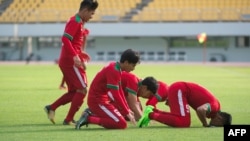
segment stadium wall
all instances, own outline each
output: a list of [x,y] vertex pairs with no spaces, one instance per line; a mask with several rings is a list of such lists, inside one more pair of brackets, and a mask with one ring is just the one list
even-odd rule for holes
[[[88,44],[87,50],[94,61],[106,61],[118,59],[120,52],[127,48],[133,48],[142,52],[143,58],[147,61],[193,61],[191,62],[202,61],[204,58],[204,49],[202,46],[199,48],[187,48],[189,47],[172,48],[168,40],[172,37],[195,37],[202,32],[206,32],[209,37],[230,37],[230,42],[228,48],[206,48],[205,57],[206,61],[246,62],[250,62],[250,48],[239,48],[235,47],[236,42],[235,37],[240,36],[250,36],[250,23],[246,22],[200,23],[179,23],[87,23],[86,27],[91,31],[89,39],[91,44]],[[54,61],[58,58],[60,50],[60,42],[58,47],[53,47],[41,48],[37,47],[37,37],[59,37],[63,34],[64,24],[60,23],[52,24],[36,24],[0,24],[0,38],[12,37],[17,38],[23,38],[24,42],[21,50],[19,47],[9,48],[1,48],[1,52],[6,54],[7,58],[0,57],[1,60],[24,60],[31,52],[35,55],[34,60]],[[32,49],[28,43],[28,39],[32,38],[31,45]]]

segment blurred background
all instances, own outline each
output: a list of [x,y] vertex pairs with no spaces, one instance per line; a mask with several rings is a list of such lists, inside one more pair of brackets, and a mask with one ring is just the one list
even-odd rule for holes
[[[143,61],[164,62],[245,62],[250,62],[250,0],[98,0],[99,6],[93,18],[84,26],[90,30],[86,50],[90,55],[93,61],[110,61],[119,59],[120,53],[127,48],[131,48],[140,51],[141,55]],[[60,53],[61,43],[61,39],[66,21],[78,11],[81,0],[0,0],[0,61],[57,61]],[[206,40],[200,43],[196,37],[202,33],[206,33]]]

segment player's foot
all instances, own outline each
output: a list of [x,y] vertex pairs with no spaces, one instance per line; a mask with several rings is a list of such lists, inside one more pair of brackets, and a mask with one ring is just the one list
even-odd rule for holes
[[155,107],[151,106],[147,106],[144,111],[143,114],[143,116],[139,119],[138,123],[137,123],[139,127],[148,126],[148,125],[150,121],[149,114],[153,112],[153,108]]
[[88,107],[87,109],[85,109],[79,120],[76,122],[75,129],[79,129],[78,130],[82,127],[81,126],[87,125],[85,126],[88,127],[88,121],[87,120],[89,115],[91,115],[91,112]]
[[150,119],[146,116],[143,115],[139,120],[137,124],[139,128],[140,127],[141,129],[141,127],[145,127],[148,126],[148,125],[150,121]]
[[55,124],[55,120],[54,119],[55,115],[55,111],[53,110],[51,110],[50,105],[48,105],[44,107],[44,111],[45,111],[49,120],[54,124]]
[[76,124],[77,123],[73,120],[68,122],[65,120],[63,121],[63,125],[70,125],[75,126]]
[[148,117],[148,116],[152,111],[153,113],[153,108],[155,107],[148,105],[150,106],[146,106],[146,107],[143,114]]

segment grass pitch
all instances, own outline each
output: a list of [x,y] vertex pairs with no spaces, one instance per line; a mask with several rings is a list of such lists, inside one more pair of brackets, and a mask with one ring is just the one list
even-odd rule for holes
[[[197,141],[223,141],[223,128],[203,128],[196,115],[192,109],[191,113],[192,121],[191,128],[174,128],[166,126],[156,122],[151,122],[150,126],[145,128],[138,128],[128,123],[129,127],[124,130],[108,130],[96,125],[91,125],[87,128],[84,127],[80,130],[76,130],[71,126],[63,126],[62,122],[68,110],[69,105],[62,106],[56,112],[56,125],[52,125],[47,118],[43,110],[44,106],[52,102],[66,91],[58,89],[62,75],[57,65],[51,64],[20,64],[16,65],[12,64],[0,64],[0,96],[1,100],[0,105],[0,141],[7,141],[66,141],[70,140],[79,141],[91,140],[96,141],[142,141]],[[140,77],[153,76],[157,79],[165,82],[169,84],[175,81],[183,80],[196,82],[204,86],[214,93],[221,103],[222,110],[231,113],[233,117],[233,124],[250,124],[250,105],[249,101],[250,83],[250,65],[246,66],[199,64],[145,64],[141,63],[136,68],[135,73]],[[89,63],[87,70],[89,84],[97,72],[106,64],[93,64]],[[76,120],[79,118],[81,111],[86,108],[86,101],[75,116]],[[163,110],[169,110],[163,103],[161,103],[156,106]]]

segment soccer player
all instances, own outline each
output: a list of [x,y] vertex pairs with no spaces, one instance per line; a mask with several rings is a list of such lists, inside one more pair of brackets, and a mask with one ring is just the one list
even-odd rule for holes
[[87,79],[85,70],[84,63],[90,59],[89,55],[81,49],[83,45],[84,38],[86,38],[84,32],[85,32],[84,28],[84,24],[90,20],[94,14],[98,6],[98,2],[95,0],[84,0],[80,3],[80,7],[78,13],[73,16],[67,21],[62,38],[62,45],[61,52],[59,60],[59,66],[63,74],[63,78],[64,78],[67,85],[68,91],[50,105],[45,106],[45,110],[50,121],[55,124],[54,118],[55,114],[55,110],[60,106],[67,104],[71,102],[71,105],[67,115],[63,123],[65,125],[75,125],[74,120],[74,115],[79,109],[83,103],[83,99],[84,99],[87,93]]
[[[123,115],[124,115],[134,124],[136,125],[133,112],[129,108],[124,96],[121,85],[121,77],[122,71],[128,72],[133,71],[138,63],[140,63],[140,57],[138,52],[131,49],[127,49],[121,55],[120,62],[111,62],[97,73],[92,82],[90,86],[88,96],[87,103],[89,107],[85,110],[80,118],[77,122],[76,129],[80,129],[81,126],[89,124],[96,124],[101,126],[107,129],[124,129],[127,127],[127,123]],[[120,111],[113,105],[119,105]]]
[[150,76],[143,79],[142,80],[138,78],[135,74],[126,72],[122,72],[122,85],[125,96],[128,104],[130,108],[134,113],[136,121],[138,121],[141,117],[143,112],[141,111],[143,110],[139,98],[140,97],[148,99],[146,103],[146,105],[150,105],[156,107],[157,103],[160,102],[164,102],[167,98],[168,92],[168,88],[167,84],[161,81],[157,81],[155,78]]
[[[202,86],[192,82],[185,82],[179,81],[170,85],[169,89],[168,98],[166,104],[169,104],[170,112],[161,111],[157,109],[153,109],[153,107],[147,107],[144,112],[144,114],[138,123],[139,127],[146,126],[148,125],[149,120],[155,120],[166,125],[173,127],[190,127],[191,122],[190,111],[189,106],[193,108],[196,112],[199,119],[204,127],[216,126],[219,127],[226,125],[230,125],[232,118],[230,114],[225,112],[221,111],[220,103],[216,97],[212,93]],[[210,119],[210,122],[208,123],[207,119]]]
[[[121,77],[121,81],[122,89],[129,107],[133,112],[134,114],[135,119],[137,122],[140,118],[142,114],[142,107],[138,94],[139,85],[141,81],[136,75],[131,72],[127,72],[123,71]],[[119,107],[119,105],[115,105],[118,107]],[[127,119],[125,116],[126,120],[128,120],[130,119]]]
[[[87,37],[89,34],[89,30],[86,28],[85,27],[83,34],[83,45],[81,49],[82,53],[82,54],[86,54],[85,51],[86,53],[85,48],[86,50]],[[66,83],[64,77],[62,77],[61,84],[60,82],[59,89],[63,90],[67,90],[67,86],[64,84]],[[88,60],[90,59],[86,59],[86,60],[82,62],[83,68],[85,71],[86,69],[86,62],[90,61]],[[84,59],[84,58],[85,57],[81,58]]]

